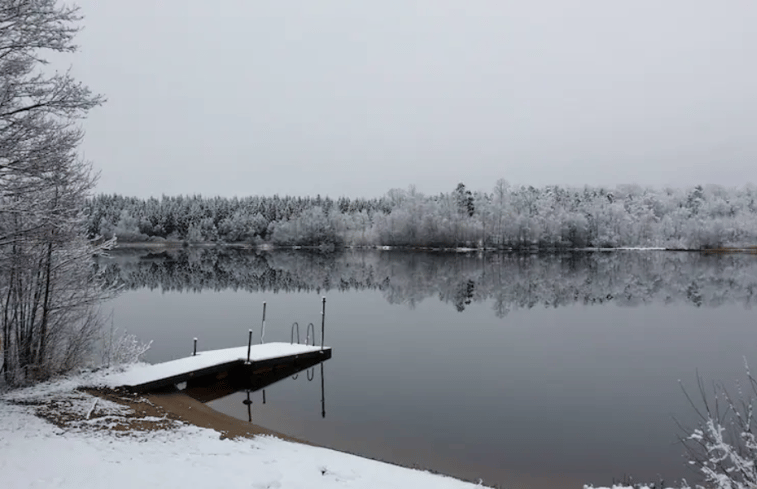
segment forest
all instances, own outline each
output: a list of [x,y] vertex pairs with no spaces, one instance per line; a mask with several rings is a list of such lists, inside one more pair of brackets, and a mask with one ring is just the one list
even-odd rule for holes
[[86,207],[87,227],[90,238],[117,238],[121,243],[174,241],[188,243],[239,243],[313,247],[329,250],[346,246],[381,246],[442,248],[553,249],[641,247],[657,247],[694,250],[727,247],[749,247],[757,244],[757,187],[732,188],[710,185],[679,189],[621,185],[614,188],[591,187],[573,188],[558,186],[512,186],[500,178],[490,192],[471,192],[462,182],[450,192],[424,196],[412,186],[405,190],[394,188],[379,198],[258,196],[235,198],[191,196],[167,196],[145,199],[115,195],[98,195],[89,200]]

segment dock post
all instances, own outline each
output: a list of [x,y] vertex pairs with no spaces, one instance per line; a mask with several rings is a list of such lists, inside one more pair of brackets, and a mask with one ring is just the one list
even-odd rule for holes
[[249,364],[250,362],[250,355],[251,351],[252,337],[253,333],[252,329],[249,329],[248,348],[247,355],[247,359],[246,363]]
[[193,356],[196,356],[197,350],[197,338],[195,337],[193,341],[194,345],[193,350]]
[[264,300],[263,305],[263,314],[262,319],[261,334],[261,338],[260,343],[263,344],[264,340],[265,329],[266,313],[266,303]]
[[323,350],[324,346],[325,321],[325,317],[326,299],[324,296],[322,299],[322,324],[321,345],[321,350]]

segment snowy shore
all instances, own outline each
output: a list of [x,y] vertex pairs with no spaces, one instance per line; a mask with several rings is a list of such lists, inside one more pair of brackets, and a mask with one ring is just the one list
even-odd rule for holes
[[[316,488],[355,488],[374,489],[392,487],[402,488],[467,489],[481,486],[443,476],[397,466],[323,448],[308,446],[268,436],[249,438],[226,439],[217,431],[190,425],[162,417],[150,416],[142,418],[130,428],[128,407],[76,390],[80,386],[106,386],[110,384],[107,374],[90,374],[0,394],[0,471],[5,489],[44,487],[73,488],[189,487]],[[50,410],[59,410],[55,424],[34,415],[45,409],[49,420]],[[154,423],[156,427],[145,429],[147,423]]]
[[[419,470],[406,468],[324,448],[310,446],[269,436],[227,438],[227,433],[179,421],[170,413],[163,412],[147,398],[133,397],[131,403],[121,404],[79,389],[85,387],[114,388],[125,372],[99,371],[43,383],[29,388],[0,392],[0,470],[4,489],[39,488],[101,488],[107,486],[115,489],[137,487],[185,488],[190,487],[251,487],[257,489],[313,488],[318,489],[344,488],[367,489],[391,488],[436,489],[471,489],[485,486]],[[129,367],[125,375],[139,375],[139,371],[150,366],[142,364]],[[611,488],[584,486],[584,489],[645,489],[616,486]],[[140,404],[149,409],[134,409]]]

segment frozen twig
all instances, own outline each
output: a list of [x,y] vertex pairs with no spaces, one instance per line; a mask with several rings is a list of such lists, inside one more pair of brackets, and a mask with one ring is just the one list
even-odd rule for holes
[[87,413],[85,419],[89,420],[92,415],[94,412],[97,406],[99,399],[96,398],[93,403],[93,404]]

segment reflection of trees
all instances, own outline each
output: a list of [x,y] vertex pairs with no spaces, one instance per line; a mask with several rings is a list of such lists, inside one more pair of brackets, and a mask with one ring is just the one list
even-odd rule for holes
[[512,309],[542,307],[553,308],[574,304],[595,304],[612,303],[629,306],[656,302],[671,303],[680,302],[709,307],[732,303],[751,306],[757,286],[757,257],[748,254],[710,255],[695,253],[654,252],[581,252],[547,255],[507,254],[452,254],[425,252],[346,251],[340,254],[320,254],[292,251],[255,252],[229,249],[190,249],[156,253],[120,250],[98,262],[108,278],[130,289],[144,288],[181,291],[220,290],[224,289],[281,292],[318,292],[360,290],[380,290],[388,302],[413,307],[424,299],[435,296],[462,311],[472,302],[490,301],[497,316],[502,317]]

